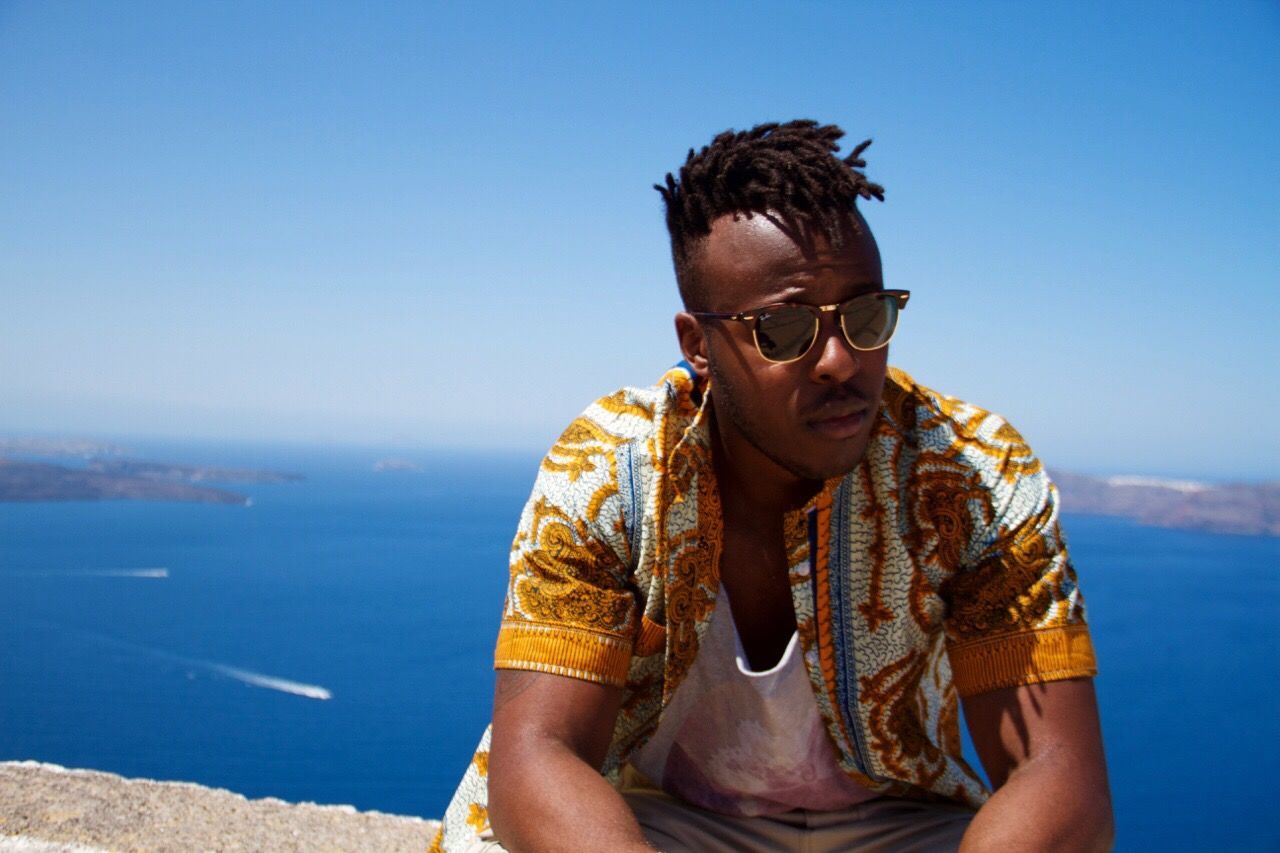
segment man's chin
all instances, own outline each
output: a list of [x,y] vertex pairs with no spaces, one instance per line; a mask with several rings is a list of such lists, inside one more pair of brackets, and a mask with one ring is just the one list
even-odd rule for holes
[[822,481],[845,476],[857,468],[865,454],[865,443],[860,442],[857,447],[851,448],[846,447],[834,453],[821,454],[805,459],[792,459],[785,466],[795,475],[809,480]]

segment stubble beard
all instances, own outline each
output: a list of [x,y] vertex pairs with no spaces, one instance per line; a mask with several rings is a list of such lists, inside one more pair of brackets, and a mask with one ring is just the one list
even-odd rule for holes
[[712,380],[712,402],[716,416],[726,418],[736,431],[753,447],[771,461],[787,472],[803,480],[819,482],[824,481],[834,474],[809,468],[799,461],[785,457],[774,450],[757,423],[739,403],[739,396],[712,361],[708,365]]

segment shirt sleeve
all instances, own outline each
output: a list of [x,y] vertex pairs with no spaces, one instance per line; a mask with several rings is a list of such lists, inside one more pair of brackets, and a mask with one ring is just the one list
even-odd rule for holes
[[963,567],[948,582],[947,644],[955,684],[962,697],[1007,687],[1096,675],[1096,662],[1085,618],[1084,604],[1058,521],[1058,492],[1039,462],[1017,432],[1005,422],[997,431],[1003,447],[988,472],[990,498]]
[[626,440],[614,435],[586,414],[572,423],[544,458],[531,495],[523,511],[510,556],[510,578],[495,656],[495,668],[541,671],[611,685],[624,685],[629,667],[637,619],[637,607],[628,572],[629,547],[618,489],[616,448]]

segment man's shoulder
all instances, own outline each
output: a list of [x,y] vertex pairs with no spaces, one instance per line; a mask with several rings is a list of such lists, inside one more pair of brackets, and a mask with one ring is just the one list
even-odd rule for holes
[[699,407],[698,389],[693,371],[682,361],[664,373],[655,384],[642,387],[623,387],[592,402],[565,430],[557,444],[592,445],[602,450],[648,438],[655,434],[669,417],[692,419]]
[[987,409],[929,387],[915,379],[912,375],[897,367],[890,367],[886,376],[883,403],[886,415],[892,424],[905,434],[922,434],[942,427],[962,437],[973,437],[985,421],[993,417],[1003,422],[1003,418]]
[[566,485],[614,488],[618,476],[617,462],[620,455],[635,450],[636,461],[662,452],[663,443],[674,432],[678,433],[697,415],[699,390],[692,370],[682,363],[670,369],[653,385],[642,387],[624,387],[594,401],[570,423],[547,453],[541,465],[541,473],[544,478],[563,479]]
[[917,459],[930,462],[944,456],[953,462],[977,469],[988,479],[1007,480],[1011,476],[1040,473],[1041,467],[1020,432],[1000,414],[926,386],[901,369],[890,368],[886,378],[882,407],[886,429],[921,454]]

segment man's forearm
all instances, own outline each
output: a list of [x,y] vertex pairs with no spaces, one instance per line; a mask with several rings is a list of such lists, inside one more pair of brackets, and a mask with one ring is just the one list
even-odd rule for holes
[[1085,767],[1074,772],[1069,762],[1055,761],[1066,757],[1049,755],[1028,763],[1014,772],[977,813],[963,839],[961,853],[1016,850],[1037,851],[1103,851],[1111,849],[1113,837],[1113,820],[1109,795],[1104,784],[1099,789]]
[[507,766],[491,767],[489,817],[499,841],[512,853],[528,851],[651,851],[631,810],[616,789],[597,771],[562,744],[546,742],[508,757]]

